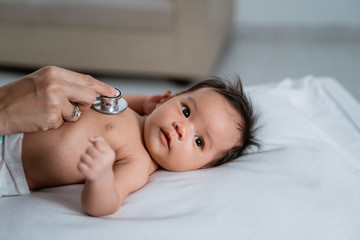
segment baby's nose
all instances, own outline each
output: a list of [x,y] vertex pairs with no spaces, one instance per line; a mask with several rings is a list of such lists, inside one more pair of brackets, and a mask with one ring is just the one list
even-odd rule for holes
[[173,127],[174,127],[178,135],[178,138],[181,140],[185,139],[186,135],[186,130],[185,125],[180,122],[177,121],[173,123]]

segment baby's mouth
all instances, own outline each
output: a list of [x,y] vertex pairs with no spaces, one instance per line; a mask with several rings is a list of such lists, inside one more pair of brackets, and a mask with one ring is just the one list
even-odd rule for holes
[[168,132],[161,129],[161,131],[166,141],[166,146],[167,144],[168,149],[170,149],[171,139],[171,137],[169,133]]

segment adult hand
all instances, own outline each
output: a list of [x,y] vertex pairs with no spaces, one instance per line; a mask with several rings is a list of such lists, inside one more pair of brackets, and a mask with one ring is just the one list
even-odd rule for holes
[[116,90],[110,86],[95,79],[88,75],[85,75],[54,66],[47,66],[4,86],[0,87],[0,135],[4,135],[21,132],[32,132],[51,129],[60,127],[64,121],[64,118],[70,119],[74,112],[74,105],[79,106],[80,112],[90,107],[96,98],[96,93],[107,96],[115,96]]

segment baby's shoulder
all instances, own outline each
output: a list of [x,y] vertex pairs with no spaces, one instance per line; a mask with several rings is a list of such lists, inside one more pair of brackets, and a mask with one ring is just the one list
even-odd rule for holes
[[138,148],[127,149],[119,148],[115,150],[116,158],[115,164],[120,164],[120,165],[124,164],[137,169],[137,170],[148,173],[151,172],[149,175],[154,171],[150,170],[153,169],[153,162],[149,154],[144,147],[140,146],[136,147]]
[[122,185],[124,184],[128,185],[125,187],[129,188],[129,193],[137,190],[144,186],[147,182],[150,175],[157,169],[154,169],[150,156],[146,153],[139,153],[128,156],[126,158],[122,158],[115,161],[113,168],[116,181],[117,182]]

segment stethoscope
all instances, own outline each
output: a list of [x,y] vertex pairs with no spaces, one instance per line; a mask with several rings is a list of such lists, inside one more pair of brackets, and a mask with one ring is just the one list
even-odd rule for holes
[[101,113],[108,114],[115,114],[119,113],[123,111],[127,108],[128,104],[126,100],[122,98],[122,94],[120,90],[118,88],[114,88],[116,89],[116,94],[114,97],[110,97],[99,95],[97,95],[97,97],[95,101],[92,106],[93,109]]

